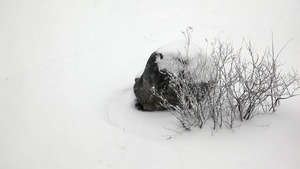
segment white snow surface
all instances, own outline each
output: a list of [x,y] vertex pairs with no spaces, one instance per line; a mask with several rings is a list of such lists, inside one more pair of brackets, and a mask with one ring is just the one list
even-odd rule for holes
[[299,97],[283,100],[276,113],[269,115],[260,115],[242,124],[237,124],[233,131],[224,127],[218,131],[211,131],[212,124],[208,123],[201,129],[194,128],[191,132],[176,133],[181,130],[173,123],[177,120],[168,112],[141,112],[134,108],[133,84],[136,74],[144,68],[151,53],[160,46],[176,39],[183,39],[181,32],[189,26],[193,27],[192,40],[203,49],[218,36],[233,42],[239,47],[243,39],[252,41],[259,52],[271,43],[271,35],[273,31],[275,49],[277,53],[285,43],[293,39],[281,54],[284,71],[293,68],[299,71],[300,60],[298,56],[300,52],[300,0],[267,0],[263,1],[233,0],[222,1],[194,0],[175,0],[171,2],[166,0],[141,1],[129,0],[118,1],[114,0],[54,0],[50,1],[40,0],[23,1],[19,0],[1,0],[0,5],[0,156],[0,169],[42,169],[88,168],[137,169],[143,168],[154,169],[167,168],[246,169],[296,169],[300,168],[300,126]]

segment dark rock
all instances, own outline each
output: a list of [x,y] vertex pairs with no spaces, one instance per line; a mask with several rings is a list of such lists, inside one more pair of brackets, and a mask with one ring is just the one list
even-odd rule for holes
[[176,95],[182,91],[187,92],[181,88],[185,86],[192,89],[187,91],[192,93],[183,93],[189,95],[193,95],[197,97],[197,99],[203,99],[205,94],[209,94],[209,89],[213,83],[209,82],[214,78],[210,75],[214,73],[210,58],[208,58],[203,54],[201,48],[192,43],[186,45],[186,41],[175,41],[157,49],[156,51],[152,53],[148,61],[141,77],[135,79],[134,90],[137,102],[135,106],[140,110],[150,111],[165,110],[165,108],[161,104],[162,100],[157,95],[153,94],[153,90],[167,101],[167,103],[176,106],[184,106],[185,102],[180,102],[178,97],[183,95]]
[[178,100],[174,91],[171,87],[170,88],[169,81],[170,77],[168,73],[159,70],[158,65],[156,61],[158,57],[162,60],[164,56],[160,53],[155,52],[153,53],[152,53],[147,63],[144,71],[141,77],[135,79],[134,90],[137,99],[136,108],[142,110],[148,111],[165,110],[165,108],[160,104],[161,100],[161,99],[154,95],[150,88],[155,88],[157,92],[162,94],[168,101],[169,103],[174,105],[178,104]]

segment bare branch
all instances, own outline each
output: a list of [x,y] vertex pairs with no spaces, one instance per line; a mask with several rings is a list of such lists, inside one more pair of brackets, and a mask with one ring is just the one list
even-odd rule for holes
[[[161,105],[170,111],[172,115],[176,118],[183,129],[188,131],[197,126],[201,128],[205,122],[210,118],[213,122],[213,129],[219,129],[224,123],[226,127],[233,128],[236,120],[244,121],[250,119],[260,113],[265,113],[274,112],[280,101],[286,99],[300,95],[296,93],[300,88],[300,78],[298,72],[294,71],[284,75],[279,68],[283,65],[278,61],[279,56],[283,50],[292,40],[288,41],[280,50],[276,55],[273,39],[273,33],[271,45],[261,55],[257,53],[251,41],[247,42],[243,40],[241,49],[234,50],[233,43],[216,38],[212,45],[211,60],[198,60],[196,65],[191,69],[187,69],[188,59],[187,63],[180,62],[183,66],[174,66],[174,69],[178,69],[179,74],[175,75],[169,72],[170,80],[169,86],[173,88],[179,101],[179,105],[171,105],[164,96],[153,89],[153,93],[161,99]],[[186,50],[188,55],[192,29],[188,29],[183,33],[186,40]],[[207,73],[207,68],[213,68],[209,81],[203,81],[204,77]],[[242,57],[242,51],[244,45],[248,55]]]

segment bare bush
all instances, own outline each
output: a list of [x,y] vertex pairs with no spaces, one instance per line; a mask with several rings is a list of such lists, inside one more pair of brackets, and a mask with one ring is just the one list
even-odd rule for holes
[[[172,73],[172,71],[167,71],[170,77],[170,81],[169,85],[173,88],[180,103],[179,105],[172,105],[164,98],[163,94],[159,93],[154,89],[151,91],[162,100],[161,104],[173,114],[184,129],[189,130],[193,127],[197,126],[201,128],[207,120],[212,119],[214,124],[214,129],[221,127],[224,124],[230,128],[234,127],[234,122],[238,120],[241,121],[248,120],[260,113],[270,113],[274,112],[282,99],[286,99],[299,95],[295,92],[300,88],[300,80],[298,72],[294,71],[292,73],[284,74],[280,71],[279,55],[286,45],[276,55],[274,51],[273,37],[271,47],[267,48],[262,55],[256,53],[251,42],[245,42],[240,49],[235,50],[232,43],[216,39],[212,44],[212,52],[209,58],[203,59],[203,57],[198,60],[192,70],[188,65],[190,61],[188,56],[182,57],[186,60],[180,60],[180,67],[176,66],[177,74]],[[191,29],[188,29],[183,33],[187,42],[186,50],[188,51],[190,42]],[[242,55],[243,48],[245,48],[247,55]],[[203,78],[208,73],[210,74],[210,78]]]

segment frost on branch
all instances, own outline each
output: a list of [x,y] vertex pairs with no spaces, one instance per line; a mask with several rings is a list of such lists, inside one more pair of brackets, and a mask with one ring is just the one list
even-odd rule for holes
[[203,55],[196,55],[196,57],[190,57],[189,51],[191,43],[187,37],[189,29],[184,34],[186,38],[185,52],[173,52],[174,55],[166,60],[158,60],[157,62],[169,77],[170,80],[169,85],[174,91],[178,100],[178,104],[172,104],[165,98],[164,94],[155,88],[151,89],[152,93],[160,99],[160,104],[171,112],[177,119],[180,124],[185,130],[189,130],[193,127],[197,126],[201,128],[206,121],[210,119],[213,121],[214,129],[221,127],[225,125],[230,128],[234,127],[235,120],[241,121],[248,120],[260,113],[267,113],[274,112],[282,99],[287,99],[298,95],[296,92],[300,87],[299,82],[299,75],[296,71],[286,74],[281,73],[280,68],[281,65],[278,60],[280,54],[284,47],[276,54],[274,49],[273,40],[271,46],[262,54],[255,53],[251,42],[246,42],[240,49],[235,50],[232,43],[225,42],[217,39],[212,44],[212,52],[209,59]]

